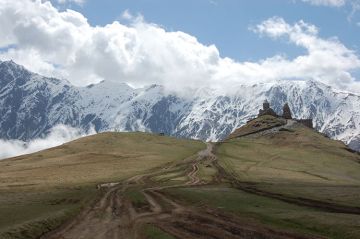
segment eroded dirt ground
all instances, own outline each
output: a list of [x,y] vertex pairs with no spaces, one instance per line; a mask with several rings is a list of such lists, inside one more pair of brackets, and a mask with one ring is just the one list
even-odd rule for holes
[[[249,222],[232,214],[228,214],[217,209],[212,209],[208,207],[196,207],[168,195],[163,190],[169,188],[196,187],[221,183],[227,179],[225,173],[217,163],[217,159],[213,152],[214,145],[209,143],[206,149],[193,156],[175,164],[170,164],[146,174],[133,177],[123,182],[99,185],[99,189],[104,191],[102,198],[95,204],[85,210],[74,219],[52,232],[42,237],[44,239],[116,239],[121,238],[128,239],[147,238],[143,231],[144,225],[152,225],[175,238],[184,238],[188,239],[195,238],[218,238],[311,238],[278,230]],[[217,171],[216,176],[209,180],[203,179],[199,174],[200,164],[211,170]],[[136,189],[137,193],[133,199],[126,196],[128,191]],[[169,183],[169,179],[175,179],[179,179]]]

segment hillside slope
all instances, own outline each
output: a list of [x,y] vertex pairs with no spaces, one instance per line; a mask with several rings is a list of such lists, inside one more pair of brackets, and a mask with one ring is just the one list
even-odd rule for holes
[[332,140],[317,132],[293,121],[266,116],[251,121],[237,130],[222,142],[205,144],[198,141],[182,140],[156,135],[140,133],[106,133],[84,138],[58,147],[33,154],[10,159],[0,162],[0,213],[5,216],[0,218],[0,238],[37,238],[40,234],[42,239],[77,238],[111,239],[123,238],[136,239],[178,238],[195,239],[245,239],[281,239],[360,238],[360,212],[360,155],[354,153],[341,142]]
[[[277,183],[296,183],[311,182],[329,184],[358,185],[360,181],[360,155],[354,153],[340,141],[331,140],[323,135],[292,120],[287,120],[280,119],[270,116],[262,116],[235,131],[224,143],[219,146],[218,151],[221,159],[240,177],[242,181],[267,181]],[[264,125],[269,128],[262,127]]]
[[158,167],[189,157],[206,146],[202,142],[190,140],[183,140],[144,133],[102,133],[97,135],[86,137],[57,147],[32,154],[0,161],[0,238],[37,238],[44,232],[57,226],[66,219],[73,216],[95,199],[101,195],[101,191],[97,190],[96,186],[102,183],[119,182],[132,176],[150,171]]
[[[360,213],[360,154],[351,152],[342,142],[331,140],[323,135],[294,121],[289,120],[284,124],[284,120],[269,116],[263,116],[238,129],[226,140],[218,144],[216,152],[219,158],[219,164],[236,189],[268,199],[329,212],[327,216],[316,213],[304,213],[302,208],[295,212],[284,211],[280,208],[272,208],[261,200],[260,204],[261,210],[254,213],[263,219],[276,221],[276,224],[295,223],[300,227],[309,229],[311,224],[314,230],[326,232],[329,238],[356,238],[360,236],[359,223],[360,218],[356,216],[351,221],[347,215]],[[272,211],[270,215],[265,213]]]

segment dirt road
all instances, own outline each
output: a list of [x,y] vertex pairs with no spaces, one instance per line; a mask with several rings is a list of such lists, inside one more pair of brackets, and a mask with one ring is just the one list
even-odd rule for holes
[[[206,149],[201,151],[191,159],[185,159],[181,162],[161,169],[148,174],[138,175],[120,183],[112,183],[99,185],[99,190],[106,190],[103,196],[96,204],[80,213],[76,218],[52,232],[42,237],[42,239],[129,239],[145,238],[142,228],[147,224],[152,224],[176,238],[197,239],[207,239],[212,238],[216,239],[231,238],[237,239],[244,238],[308,238],[279,231],[275,231],[258,225],[252,225],[240,218],[207,208],[196,208],[170,197],[161,191],[166,188],[193,187],[205,184],[198,175],[200,162],[212,166],[217,157],[213,154],[213,144],[208,143]],[[157,176],[169,174],[185,168],[184,174],[188,180],[179,184],[168,185],[155,180]],[[138,205],[126,197],[126,191],[134,187],[138,188],[146,202],[142,205]]]

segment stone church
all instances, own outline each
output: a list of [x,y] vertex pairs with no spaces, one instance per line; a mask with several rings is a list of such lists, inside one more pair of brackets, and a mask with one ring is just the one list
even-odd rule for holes
[[283,107],[283,112],[281,116],[277,115],[275,111],[270,107],[270,104],[266,99],[263,103],[263,109],[260,109],[259,112],[258,117],[265,115],[270,115],[276,117],[283,118],[289,120],[294,120],[310,128],[313,128],[312,119],[294,119],[292,118],[292,114],[289,106],[288,103],[285,103]]

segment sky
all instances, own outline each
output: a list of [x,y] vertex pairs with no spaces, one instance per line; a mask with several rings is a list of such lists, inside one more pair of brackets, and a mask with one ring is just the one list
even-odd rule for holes
[[286,80],[318,80],[337,89],[360,93],[360,0],[255,0],[249,1],[227,0],[184,0],[180,1],[156,0],[55,0],[51,1],[37,0],[0,0],[0,60],[11,59],[35,72],[48,76],[63,78],[78,86],[105,81],[125,82],[136,88],[155,83],[163,85],[168,89],[180,93],[206,86],[222,89],[225,94],[229,86]]
[[68,7],[80,12],[86,16],[90,24],[103,26],[116,20],[123,21],[121,17],[122,13],[127,10],[133,14],[142,14],[147,21],[158,24],[170,31],[182,31],[196,37],[202,43],[208,45],[215,44],[223,57],[229,57],[241,61],[259,60],[269,56],[282,53],[292,57],[304,52],[301,48],[292,47],[284,41],[270,41],[249,31],[249,27],[256,25],[260,22],[274,16],[280,16],[291,24],[300,20],[316,25],[320,30],[320,36],[325,38],[336,37],[347,46],[355,50],[359,50],[360,38],[360,28],[357,24],[360,20],[360,14],[353,14],[351,18],[352,4],[336,5],[337,1],[323,1],[327,2],[335,2],[333,6],[326,5],[315,6],[303,1],[285,0],[253,0],[249,1],[229,0],[185,0],[179,1],[157,0],[105,0],[101,1],[89,0],[84,4],[57,4],[57,0],[52,2],[62,10]]

